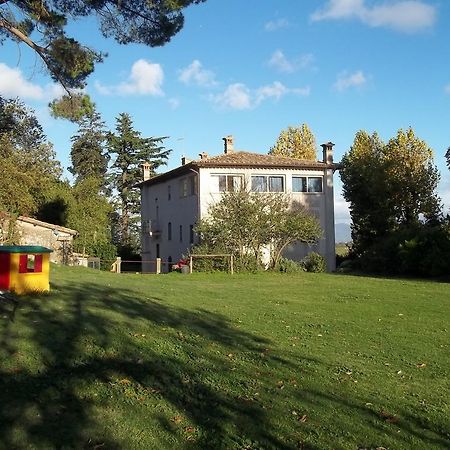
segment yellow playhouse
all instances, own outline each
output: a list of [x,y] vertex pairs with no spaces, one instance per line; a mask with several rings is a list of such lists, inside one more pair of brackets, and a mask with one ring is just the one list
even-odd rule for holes
[[24,294],[32,292],[42,292],[49,291],[49,255],[53,250],[40,246],[0,246],[0,290],[6,290],[13,291],[18,294]]

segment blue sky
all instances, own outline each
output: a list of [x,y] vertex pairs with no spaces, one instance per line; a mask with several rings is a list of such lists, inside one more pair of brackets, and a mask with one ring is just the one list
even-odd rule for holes
[[[450,174],[445,165],[444,154],[450,143],[450,2],[446,0],[207,0],[206,3],[187,8],[184,29],[162,48],[149,48],[139,45],[119,46],[98,34],[95,18],[71,23],[70,33],[85,43],[110,54],[89,79],[87,90],[109,127],[113,129],[116,117],[121,111],[130,113],[138,130],[145,136],[170,136],[165,145],[173,149],[168,168],[177,167],[182,155],[195,159],[202,150],[212,155],[222,153],[222,136],[234,134],[237,149],[266,153],[274,143],[280,131],[289,125],[308,124],[315,134],[318,144],[331,140],[335,143],[335,160],[350,148],[357,130],[377,131],[386,141],[400,128],[413,127],[417,134],[433,148],[442,179],[440,190],[448,211],[450,204]],[[9,43],[0,48],[0,95],[18,96],[35,109],[64,166],[69,166],[70,137],[77,128],[71,124],[51,119],[45,106],[60,90],[43,71],[39,60],[25,47]],[[340,193],[340,179],[336,176],[336,222],[348,221],[348,214]]]

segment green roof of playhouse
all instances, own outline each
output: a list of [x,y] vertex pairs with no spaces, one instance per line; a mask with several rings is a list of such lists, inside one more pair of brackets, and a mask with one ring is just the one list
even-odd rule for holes
[[53,250],[49,248],[41,246],[33,246],[29,245],[17,246],[11,246],[7,245],[9,246],[0,246],[0,253],[15,253],[32,254],[49,253],[53,252]]

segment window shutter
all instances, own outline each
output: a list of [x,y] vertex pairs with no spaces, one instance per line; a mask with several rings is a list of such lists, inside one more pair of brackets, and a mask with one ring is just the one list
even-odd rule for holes
[[24,254],[21,254],[19,257],[19,273],[27,273],[27,267],[28,255]]
[[43,255],[35,255],[35,259],[34,272],[42,272],[42,269]]

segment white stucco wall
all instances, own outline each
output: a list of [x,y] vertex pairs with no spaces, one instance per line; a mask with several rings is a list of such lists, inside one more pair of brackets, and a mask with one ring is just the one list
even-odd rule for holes
[[[157,257],[157,246],[159,246],[159,254],[163,264],[162,270],[167,272],[170,258],[174,264],[184,255],[189,254],[190,242],[190,226],[194,226],[198,217],[198,198],[197,194],[180,197],[180,182],[187,177],[197,177],[196,172],[152,185],[143,185],[141,193],[141,223],[150,220],[158,225],[159,233],[152,236],[147,233],[141,233],[141,242],[143,266],[143,272],[152,272],[156,271],[155,261]],[[172,235],[170,240],[168,233],[168,223],[171,222]],[[180,237],[180,225],[181,227],[181,240]]]
[[[190,242],[190,226],[195,225],[199,218],[205,217],[208,212],[209,205],[220,200],[221,194],[215,187],[213,176],[218,175],[243,175],[249,187],[251,184],[251,175],[280,175],[284,177],[285,192],[291,196],[292,200],[300,203],[319,219],[324,235],[317,245],[310,247],[304,244],[296,244],[286,249],[284,256],[296,260],[301,260],[309,252],[316,251],[324,256],[327,261],[327,270],[331,271],[335,269],[334,207],[333,192],[333,173],[331,169],[326,170],[284,169],[268,169],[208,168],[200,168],[198,174],[194,172],[155,184],[143,185],[142,190],[141,215],[142,221],[151,220],[159,223],[160,235],[142,234],[142,249],[143,271],[155,272],[155,264],[148,261],[154,261],[157,256],[157,245],[159,245],[159,255],[164,263],[168,263],[170,256],[174,264],[183,256],[189,254]],[[292,176],[323,176],[323,193],[292,193]],[[198,177],[195,194],[184,197],[180,196],[180,183],[186,176]],[[172,223],[172,240],[168,239],[168,222]],[[184,233],[180,242],[179,230],[180,224]],[[162,269],[167,271],[168,265],[164,264]],[[171,193],[169,201],[169,188]]]
[[[285,193],[289,195],[293,202],[298,202],[318,218],[323,231],[323,237],[317,245],[311,246],[299,243],[288,247],[283,254],[287,258],[299,261],[311,251],[316,251],[325,257],[327,261],[327,271],[335,271],[335,252],[334,219],[333,180],[333,170],[277,169],[244,168],[200,168],[200,217],[205,217],[208,212],[209,205],[220,200],[221,193],[214,189],[213,176],[220,175],[242,175],[247,186],[251,186],[251,175],[284,176]],[[323,193],[312,193],[292,192],[292,176],[323,177]]]

